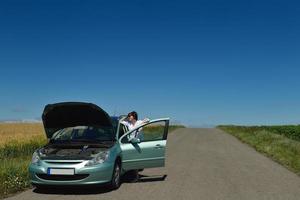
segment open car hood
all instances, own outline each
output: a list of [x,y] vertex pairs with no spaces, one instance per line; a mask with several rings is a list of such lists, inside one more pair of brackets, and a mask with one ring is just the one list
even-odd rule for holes
[[96,126],[96,127],[100,126],[113,127],[110,117],[106,112],[96,105],[91,103],[77,102],[61,102],[63,103],[50,104],[46,105],[43,112],[42,117],[43,123],[47,138],[51,138],[54,133],[59,130],[67,127],[80,126]]

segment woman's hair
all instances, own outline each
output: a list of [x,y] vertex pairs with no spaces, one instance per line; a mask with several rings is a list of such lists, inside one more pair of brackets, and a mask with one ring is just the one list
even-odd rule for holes
[[134,116],[132,117],[136,120],[138,120],[138,116],[137,112],[133,111],[129,113],[128,113],[127,117]]

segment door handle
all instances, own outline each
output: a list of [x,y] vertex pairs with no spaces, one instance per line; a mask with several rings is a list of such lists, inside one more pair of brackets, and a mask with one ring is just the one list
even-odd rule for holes
[[159,144],[155,145],[156,150],[157,149],[159,149],[163,148],[163,146]]

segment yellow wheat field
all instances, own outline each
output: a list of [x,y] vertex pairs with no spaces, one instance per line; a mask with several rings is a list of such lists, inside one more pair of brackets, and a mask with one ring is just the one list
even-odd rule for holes
[[29,141],[35,139],[46,139],[46,138],[42,123],[0,123],[0,146],[13,141],[24,142]]

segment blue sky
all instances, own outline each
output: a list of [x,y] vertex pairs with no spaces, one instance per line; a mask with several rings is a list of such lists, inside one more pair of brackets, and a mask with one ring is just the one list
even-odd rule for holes
[[213,0],[205,1],[58,1],[51,0],[39,1],[6,1],[0,2],[0,120],[25,119],[33,119],[40,118],[44,106],[49,103],[64,101],[86,101],[96,103],[110,114],[121,114],[135,110],[143,117],[147,116],[153,118],[169,116],[174,120],[190,126],[203,126],[221,124],[300,124],[300,4],[295,1],[217,1]]

